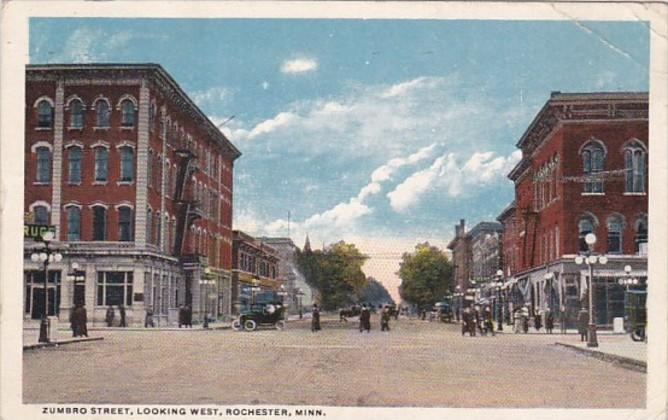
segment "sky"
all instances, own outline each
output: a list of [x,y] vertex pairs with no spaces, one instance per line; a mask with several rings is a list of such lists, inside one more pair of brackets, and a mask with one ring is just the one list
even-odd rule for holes
[[369,258],[363,270],[383,283],[397,301],[399,280],[396,275],[401,255],[425,241],[445,249],[460,218],[465,218],[469,227],[482,220],[493,220],[514,197],[514,188],[507,175],[522,156],[514,145],[552,92],[648,91],[649,29],[644,22],[262,19],[172,19],[34,18],[30,20],[30,63],[159,63],[242,152],[234,171],[234,228],[259,236],[289,236],[301,247],[307,234],[316,249],[340,240],[354,242]]

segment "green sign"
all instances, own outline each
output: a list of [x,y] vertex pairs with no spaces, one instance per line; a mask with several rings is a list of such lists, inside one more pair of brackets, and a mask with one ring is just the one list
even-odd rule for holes
[[47,225],[28,224],[24,224],[24,238],[37,240],[41,240],[45,233],[51,231],[55,234],[55,226]]

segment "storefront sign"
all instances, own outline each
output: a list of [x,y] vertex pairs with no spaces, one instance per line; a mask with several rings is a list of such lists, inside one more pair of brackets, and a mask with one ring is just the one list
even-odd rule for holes
[[44,234],[50,231],[55,234],[55,226],[47,225],[28,224],[24,224],[24,238],[36,240],[41,240]]

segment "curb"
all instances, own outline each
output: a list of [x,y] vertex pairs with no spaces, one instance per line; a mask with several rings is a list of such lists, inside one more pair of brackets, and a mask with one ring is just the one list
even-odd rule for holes
[[[154,332],[177,331],[184,331],[193,332],[228,329],[231,328],[231,324],[227,325],[210,326],[207,330],[201,327],[195,328],[187,328],[165,327],[143,328],[145,327],[88,327],[88,331],[131,331]],[[24,330],[31,331],[38,331],[38,328],[24,328]],[[68,328],[59,329],[57,330],[64,332],[68,332],[72,330]]]
[[54,342],[44,343],[40,343],[28,345],[24,345],[23,348],[24,352],[26,350],[37,349],[47,347],[57,347],[61,345],[83,342],[99,341],[105,339],[102,337],[88,337],[90,338],[75,339],[65,340]]
[[647,363],[642,361],[626,357],[603,352],[596,350],[587,349],[574,345],[557,342],[555,342],[555,345],[564,347],[581,353],[587,356],[596,358],[603,361],[608,362],[623,368],[640,372],[647,373]]

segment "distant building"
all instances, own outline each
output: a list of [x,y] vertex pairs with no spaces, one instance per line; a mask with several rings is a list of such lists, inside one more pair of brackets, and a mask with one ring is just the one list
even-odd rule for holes
[[[53,245],[64,257],[62,261],[50,264],[47,291],[48,313],[67,321],[72,305],[85,303],[92,325],[103,324],[107,306],[124,305],[130,325],[143,325],[146,312],[150,309],[158,326],[176,323],[180,304],[192,305],[194,320],[202,320],[205,313],[215,316],[222,314],[223,291],[231,280],[232,258],[232,208],[233,166],[240,153],[234,146],[202,112],[163,68],[155,64],[54,64],[26,66],[24,203],[27,222],[55,226],[56,237]],[[43,264],[31,261],[31,255],[40,244],[28,239],[24,244],[24,315],[26,319],[42,317],[45,297]]]
[[497,222],[488,222],[484,221],[477,224],[466,236],[469,238],[471,251],[471,277],[477,284],[491,281],[495,279],[496,273],[501,266],[500,250],[503,234],[503,225]]
[[465,220],[461,219],[459,224],[455,226],[455,236],[446,247],[452,251],[452,259],[454,270],[454,282],[456,291],[463,293],[470,287],[471,273],[471,252],[470,239],[466,234],[466,229]]
[[299,272],[295,258],[298,249],[290,238],[282,237],[273,238],[263,237],[262,241],[277,250],[280,259],[278,264],[279,270],[279,276],[284,283],[287,293],[286,302],[288,306],[289,313],[294,314],[298,313],[300,308],[311,308],[313,294],[311,288],[306,282],[303,275]]
[[648,203],[648,94],[623,92],[607,93],[564,93],[554,92],[517,143],[524,156],[508,176],[515,183],[515,200],[497,218],[505,226],[504,249],[504,272],[513,286],[509,294],[515,304],[528,303],[532,309],[558,311],[563,308],[572,323],[586,294],[587,266],[573,264],[575,256],[587,249],[584,239],[588,233],[594,233],[598,239],[593,250],[608,257],[607,265],[595,265],[594,282],[596,290],[596,319],[598,324],[610,326],[614,317],[624,316],[624,288],[618,284],[618,279],[625,277],[624,267],[629,264],[632,276],[644,283],[647,277]]
[[254,295],[260,293],[268,291],[279,292],[283,283],[279,276],[278,264],[280,260],[279,253],[275,248],[267,244],[261,239],[255,238],[241,231],[235,230],[233,234],[233,248],[232,252],[233,262],[230,306],[226,307],[225,314],[237,314],[241,308],[253,302]]

